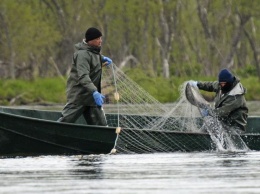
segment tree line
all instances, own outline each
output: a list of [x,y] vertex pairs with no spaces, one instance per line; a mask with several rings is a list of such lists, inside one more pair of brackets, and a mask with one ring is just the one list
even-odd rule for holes
[[75,43],[83,40],[86,29],[93,26],[100,29],[103,34],[103,42],[102,53],[110,57],[119,68],[133,69],[138,67],[149,76],[166,78],[198,75],[215,76],[221,68],[229,68],[244,75],[260,77],[260,35],[258,31],[260,27],[260,5],[257,1],[237,0],[115,0],[0,0],[0,77],[15,79],[20,78],[33,79],[37,77],[45,77],[64,76],[68,74],[70,67]]

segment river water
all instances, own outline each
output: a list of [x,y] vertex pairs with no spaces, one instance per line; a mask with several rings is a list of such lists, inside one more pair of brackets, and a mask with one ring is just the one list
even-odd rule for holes
[[168,153],[152,154],[128,154],[102,155],[50,156],[28,157],[4,158],[0,158],[0,193],[60,193],[64,194],[71,193],[109,193],[114,194],[131,193],[135,194],[142,193],[203,193],[207,194],[212,193],[260,193],[260,152],[254,152],[250,151],[245,153],[219,152]]

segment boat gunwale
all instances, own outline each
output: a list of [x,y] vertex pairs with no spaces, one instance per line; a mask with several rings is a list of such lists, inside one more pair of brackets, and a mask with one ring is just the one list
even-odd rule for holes
[[[14,117],[22,118],[24,119],[37,121],[41,122],[50,123],[61,125],[76,126],[86,128],[98,128],[113,130],[111,129],[115,130],[116,128],[117,127],[106,126],[94,125],[90,125],[74,123],[60,122],[52,120],[43,119],[39,118],[35,118],[33,117],[20,115],[7,112],[0,111],[0,115],[3,114]],[[23,110],[27,110],[27,109],[20,109]],[[51,111],[52,112],[57,112],[55,111]],[[50,112],[50,111],[46,111],[46,112]],[[28,109],[28,111],[29,110],[31,109]],[[37,111],[39,110],[34,110]],[[43,111],[45,111],[44,109]]]
[[[59,122],[57,121],[44,119],[21,115],[8,112],[4,112],[5,109],[16,110],[34,111],[41,112],[46,112],[46,113],[50,112],[57,113],[61,113],[58,111],[46,110],[42,110],[28,109],[20,108],[0,107],[0,114],[10,115],[10,116],[27,119],[27,120],[31,120],[48,123],[51,123],[59,125],[76,126],[76,127],[91,128],[104,129],[111,130],[115,130],[117,127],[106,126],[94,125],[81,124],[75,123],[71,123]],[[145,132],[152,132],[171,133],[193,135],[209,135],[209,133],[205,132],[185,131],[169,130],[165,130],[147,129],[129,128],[121,127],[121,130],[133,130]],[[248,136],[246,135],[255,136],[260,135],[260,131],[259,133],[249,133],[245,132],[245,133],[239,135],[242,136]],[[256,116],[249,116],[248,118],[256,119],[259,118],[260,120],[260,117]],[[118,115],[115,113],[108,113],[106,114],[113,115]],[[126,115],[136,115],[134,114],[123,114]],[[143,115],[146,116],[148,115]]]

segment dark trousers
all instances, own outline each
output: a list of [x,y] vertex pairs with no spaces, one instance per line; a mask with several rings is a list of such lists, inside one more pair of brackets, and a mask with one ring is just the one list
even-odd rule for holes
[[62,112],[62,116],[58,119],[58,122],[62,122],[73,123],[82,115],[83,115],[88,125],[94,125],[107,126],[107,122],[106,119],[105,114],[102,107],[94,106],[86,106],[75,104],[70,103],[66,104]]

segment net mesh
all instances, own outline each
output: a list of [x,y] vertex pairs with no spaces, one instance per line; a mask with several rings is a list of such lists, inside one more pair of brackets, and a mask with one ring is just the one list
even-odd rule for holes
[[159,152],[186,151],[198,151],[207,149],[209,150],[216,149],[216,144],[212,143],[210,135],[209,135],[202,131],[203,122],[198,108],[188,101],[185,94],[186,82],[181,85],[178,92],[180,93],[179,98],[175,103],[169,104],[162,104],[148,93],[119,69],[116,65],[111,65],[111,66],[103,68],[102,87],[102,93],[107,97],[103,107],[106,114],[111,115],[107,117],[108,125],[114,127],[119,127],[123,130],[119,134],[116,142],[115,149],[120,153],[136,153]]

